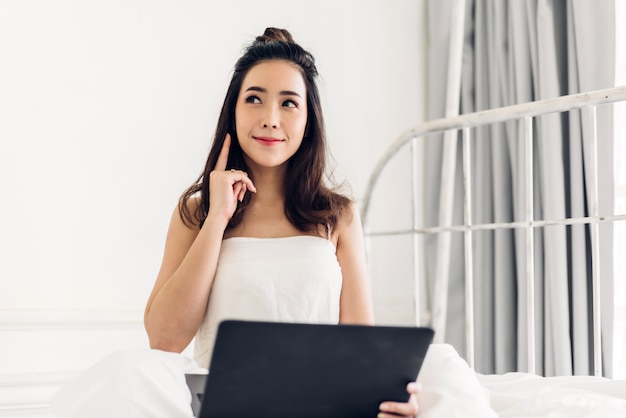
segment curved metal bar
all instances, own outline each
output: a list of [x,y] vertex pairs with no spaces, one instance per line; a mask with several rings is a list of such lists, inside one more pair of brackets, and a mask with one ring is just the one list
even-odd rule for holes
[[563,96],[555,98],[526,103],[477,112],[425,122],[412,129],[405,131],[390,145],[379,160],[371,174],[364,194],[361,212],[362,223],[366,225],[372,193],[383,169],[388,161],[406,144],[412,139],[431,134],[443,132],[450,130],[457,130],[467,127],[472,127],[543,114],[562,112],[595,104],[612,103],[626,99],[626,86],[612,88],[583,93]]

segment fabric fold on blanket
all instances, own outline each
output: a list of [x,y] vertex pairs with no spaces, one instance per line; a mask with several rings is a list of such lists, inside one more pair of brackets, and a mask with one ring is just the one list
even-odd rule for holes
[[601,377],[581,376],[544,377],[523,373],[508,373],[503,375],[477,375],[478,380],[490,393],[491,404],[493,408],[501,418],[521,417],[570,418],[609,418],[626,417],[626,380],[612,380]]
[[420,406],[419,418],[438,418],[442,417],[451,418],[497,418],[497,415],[490,406],[489,393],[479,382],[476,374],[458,354],[450,344],[432,344],[428,351],[418,378],[423,387],[418,396],[418,402]]
[[158,417],[179,418],[193,418],[191,406],[191,395],[185,380],[185,373],[198,370],[198,366],[194,361],[179,354],[155,350],[134,350],[115,353],[106,357],[79,375],[57,393],[51,403],[55,413],[55,418],[109,418],[114,417],[137,418],[154,418]]

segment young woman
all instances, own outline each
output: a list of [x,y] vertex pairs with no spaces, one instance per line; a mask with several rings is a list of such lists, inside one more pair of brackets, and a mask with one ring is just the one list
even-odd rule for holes
[[[225,98],[204,172],[192,186],[185,191],[171,218],[162,265],[145,310],[145,325],[154,357],[169,358],[185,349],[195,336],[194,360],[202,367],[207,367],[218,323],[225,318],[320,323],[374,324],[359,216],[352,201],[325,185],[326,142],[325,131],[316,79],[317,72],[312,55],[299,46],[285,30],[269,28],[257,38],[238,61]],[[382,402],[379,417],[417,416],[416,382],[406,386],[410,396],[408,403]],[[185,404],[176,397],[170,404]],[[152,361],[141,355],[141,362]],[[141,368],[132,360],[132,367]]]

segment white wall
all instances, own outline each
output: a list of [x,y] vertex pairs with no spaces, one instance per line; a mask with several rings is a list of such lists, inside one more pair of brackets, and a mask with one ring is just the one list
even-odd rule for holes
[[[229,1],[40,1],[0,0],[0,317],[0,416],[10,416],[34,405],[33,414],[46,412],[38,407],[66,378],[112,350],[147,346],[141,322],[143,307],[158,270],[169,218],[180,193],[201,171],[232,67],[243,47],[267,26],[285,27],[317,57],[330,145],[337,163],[337,177],[350,181],[355,197],[361,197],[368,175],[382,151],[400,132],[419,123],[423,117],[424,2],[415,0]],[[377,303],[384,303],[384,290]]]

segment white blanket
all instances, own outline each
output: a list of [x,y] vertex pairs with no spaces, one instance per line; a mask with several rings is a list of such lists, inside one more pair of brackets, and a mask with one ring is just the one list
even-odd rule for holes
[[421,409],[420,417],[453,417],[476,418],[493,417],[510,418],[514,417],[535,418],[601,418],[626,417],[626,380],[611,380],[599,377],[576,376],[572,377],[552,377],[546,378],[525,373],[510,373],[502,375],[483,375],[474,373],[450,345],[431,345],[419,377],[424,389],[418,398]]
[[490,393],[491,405],[500,417],[510,417],[595,418],[626,417],[626,380],[611,380],[599,377],[576,376],[570,377],[550,377],[546,378],[523,373],[509,373],[502,375],[478,375],[478,380]]

